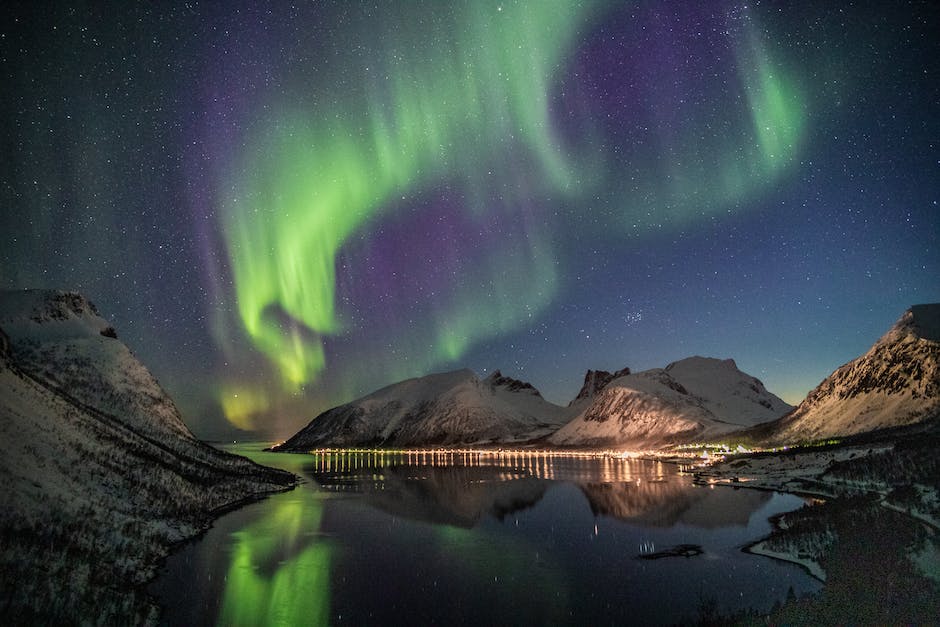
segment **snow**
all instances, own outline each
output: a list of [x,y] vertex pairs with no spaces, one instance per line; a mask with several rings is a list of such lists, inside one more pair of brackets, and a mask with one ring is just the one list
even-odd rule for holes
[[100,334],[111,326],[99,315],[93,304],[77,293],[48,290],[0,290],[0,326],[11,339],[23,343],[55,343],[67,340],[98,338],[106,339]]
[[0,354],[0,481],[4,486],[4,507],[0,509],[0,601],[13,623],[57,623],[63,617],[99,622],[137,623],[150,621],[147,599],[136,586],[154,574],[156,562],[176,543],[206,528],[215,510],[258,494],[284,489],[293,484],[294,477],[216,450],[194,439],[177,410],[149,372],[118,339],[100,334],[110,326],[82,296],[64,291],[0,292],[0,326],[9,338],[8,350]]
[[642,443],[647,446],[660,443],[677,434],[701,431],[703,421],[707,420],[707,412],[691,398],[685,398],[679,393],[656,381],[655,372],[647,372],[628,376],[608,384],[581,414],[550,437],[549,441],[556,445],[591,446],[601,446],[622,443]]
[[783,419],[766,440],[771,443],[790,443],[850,435],[886,428],[909,425],[922,421],[940,413],[940,342],[934,338],[938,337],[937,320],[940,316],[940,305],[920,305],[910,310],[862,356],[840,367],[815,388],[792,414]]
[[703,399],[703,405],[720,420],[742,426],[751,426],[775,419],[794,408],[768,392],[761,381],[740,371],[732,359],[722,360],[695,356],[671,364],[664,370],[691,394]]
[[597,387],[597,377],[610,378],[610,373],[588,371],[582,393],[566,408],[547,402],[529,384],[502,376],[498,371],[482,381],[469,369],[434,374],[390,385],[351,403],[324,412],[277,450],[306,450],[320,446],[372,446],[519,443],[547,437],[549,443],[562,446],[655,445],[723,434],[741,427],[776,418],[792,408],[766,390],[758,380],[739,371],[733,361],[694,357],[657,369],[620,376]]
[[422,377],[411,378],[385,387],[362,398],[357,404],[365,408],[378,405],[383,405],[393,401],[411,405],[436,397],[451,389],[476,380],[477,378],[474,372],[468,369],[462,369],[456,371],[432,374]]
[[[527,384],[503,377],[481,380],[471,371],[465,369],[406,380],[386,387],[360,399],[324,412],[297,434],[275,449],[280,450],[304,450],[317,446],[471,444],[478,443],[519,443],[546,436],[571,417],[571,410],[549,403]],[[498,380],[506,380],[506,385],[497,384]]]
[[125,422],[156,436],[169,432],[193,439],[178,411],[151,374],[121,341],[102,335],[101,331],[111,328],[108,322],[99,316],[91,303],[78,294],[44,290],[0,292],[0,327],[8,334],[17,363],[28,372],[80,405],[121,417]]
[[863,445],[841,447],[833,449],[812,450],[773,455],[745,456],[730,462],[711,463],[695,474],[700,481],[712,484],[725,484],[736,487],[747,487],[772,490],[789,491],[826,496],[832,496],[844,488],[837,482],[823,479],[823,474],[832,464],[890,450],[890,445]]
[[690,439],[715,437],[741,427],[775,419],[792,408],[767,391],[759,381],[738,370],[734,361],[700,357],[691,357],[668,365],[665,369],[654,369],[626,375],[613,380],[594,395],[589,405],[572,405],[580,414],[548,439],[551,443],[568,446],[630,446],[647,448]]
[[799,565],[805,569],[814,577],[824,582],[826,581],[826,573],[819,564],[815,561],[806,557],[799,556],[796,551],[775,551],[768,548],[765,542],[759,542],[747,548],[748,552],[753,554],[772,558],[793,563]]
[[928,338],[935,336],[940,305],[914,306],[866,355],[844,366],[819,386],[796,410],[768,391],[759,380],[739,370],[733,360],[693,356],[656,369],[615,377],[603,371],[588,371],[582,391],[566,409],[547,402],[531,387],[519,381],[497,386],[502,375],[480,381],[470,369],[437,374],[393,384],[359,400],[322,413],[284,447],[302,449],[317,446],[488,443],[511,443],[549,436],[547,442],[562,446],[650,448],[670,444],[721,438],[737,430],[768,424],[774,442],[791,443],[908,424],[940,412],[940,344]]

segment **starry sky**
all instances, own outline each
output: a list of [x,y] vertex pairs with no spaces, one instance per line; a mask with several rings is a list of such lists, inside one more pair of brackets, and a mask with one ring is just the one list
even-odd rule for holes
[[484,376],[493,369],[534,383],[549,400],[565,404],[578,392],[585,369],[653,368],[693,354],[728,358],[793,404],[835,368],[865,351],[912,303],[940,301],[940,10],[931,3],[478,1],[469,2],[165,3],[11,3],[0,9],[0,288],[73,288],[89,296],[179,404],[195,434],[208,438],[290,435],[320,411],[404,378],[466,366]]

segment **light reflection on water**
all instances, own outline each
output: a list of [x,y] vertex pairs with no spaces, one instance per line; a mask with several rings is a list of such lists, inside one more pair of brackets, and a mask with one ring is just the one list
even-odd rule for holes
[[[339,472],[347,473],[359,470],[381,469],[388,467],[486,467],[503,470],[499,480],[512,480],[522,474],[540,479],[564,481],[625,482],[653,477],[662,480],[668,470],[662,462],[600,455],[541,453],[529,453],[518,451],[499,452],[431,450],[427,451],[378,451],[320,452],[311,454],[315,471],[319,473]],[[671,465],[668,474],[676,474]]]
[[[267,454],[254,447],[236,450],[262,463],[289,468],[309,481],[304,486],[227,514],[202,538],[168,559],[166,571],[152,589],[165,608],[164,620],[171,624],[511,624],[668,623],[694,618],[699,607],[713,599],[724,612],[749,607],[765,609],[784,599],[791,585],[797,594],[818,589],[820,584],[794,566],[740,553],[740,547],[769,533],[768,516],[801,506],[796,496],[695,486],[671,465],[634,459],[433,452],[415,453],[364,452],[305,455]],[[646,561],[637,556],[682,544],[701,545],[703,555]]]

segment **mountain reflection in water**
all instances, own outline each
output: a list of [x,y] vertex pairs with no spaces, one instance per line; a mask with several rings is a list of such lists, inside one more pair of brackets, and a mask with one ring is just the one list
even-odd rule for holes
[[[160,602],[165,624],[539,624],[672,624],[696,618],[705,604],[727,614],[749,608],[764,612],[785,599],[791,586],[798,595],[818,590],[820,584],[794,565],[744,554],[740,548],[770,532],[769,516],[798,508],[803,502],[792,495],[696,486],[674,466],[653,461],[607,457],[461,452],[338,452],[303,455],[260,452],[260,447],[234,449],[261,463],[285,467],[309,479],[294,492],[275,495],[221,517],[207,534],[168,559],[164,573],[150,589]],[[666,559],[636,559],[658,553]]]
[[674,467],[657,462],[607,457],[566,457],[534,455],[434,452],[393,453],[377,451],[356,453],[323,453],[315,455],[315,462],[306,466],[303,471],[325,491],[360,494],[371,506],[393,515],[426,522],[473,528],[485,514],[501,521],[508,515],[535,506],[555,481],[575,484],[584,495],[593,514],[658,527],[670,527],[680,523],[708,529],[733,525],[746,526],[752,514],[770,500],[771,493],[756,491],[711,490],[680,480]]

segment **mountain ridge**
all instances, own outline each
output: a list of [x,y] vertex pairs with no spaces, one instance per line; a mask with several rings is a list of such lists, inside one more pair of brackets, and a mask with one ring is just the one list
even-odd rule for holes
[[[469,369],[440,373],[398,382],[352,402],[325,411],[276,450],[297,450],[318,446],[393,446],[538,444],[568,448],[637,447],[646,449],[726,437],[751,441],[783,443],[897,427],[915,423],[928,415],[940,414],[940,305],[914,305],[868,352],[833,372],[795,408],[767,390],[760,380],[739,370],[734,360],[694,356],[643,372],[588,370],[578,394],[565,408],[546,402],[532,384],[509,377],[496,370],[482,381]],[[502,395],[500,403],[481,400],[498,394]]]
[[155,574],[157,562],[177,543],[204,530],[223,507],[294,486],[294,476],[215,449],[194,438],[175,405],[90,301],[77,293],[52,290],[0,291],[0,478],[6,491],[0,512],[0,603],[15,624],[50,624],[86,618],[122,624],[153,622],[156,614],[141,585]]
[[670,364],[665,367],[624,375],[605,384],[580,413],[547,440],[551,444],[569,447],[631,447],[654,448],[711,437],[776,418],[793,408],[767,391],[759,380],[738,370],[734,360],[693,356]]
[[906,310],[899,320],[862,355],[842,365],[825,378],[792,412],[773,422],[740,434],[763,444],[791,443],[854,435],[916,424],[940,414],[940,303],[915,305]]
[[582,401],[588,401],[605,387],[609,383],[614,380],[631,373],[629,366],[612,373],[604,370],[587,370],[582,386],[577,395],[567,405],[571,407]]
[[[504,375],[498,369],[482,381],[467,369],[413,378],[389,385],[358,399],[323,412],[290,438],[271,449],[282,451],[298,451],[331,446],[402,446],[542,444],[567,447],[587,447],[627,445],[661,445],[705,435],[722,433],[777,417],[793,408],[768,392],[759,380],[739,371],[734,361],[693,356],[663,368],[633,374],[628,367],[615,372],[588,370],[580,392],[566,408],[547,402],[533,385]],[[714,375],[725,382],[716,387]]]
[[570,417],[569,410],[546,401],[535,387],[528,383],[503,375],[498,369],[482,381],[471,370],[464,369],[413,378],[389,385],[363,397],[323,412],[288,440],[271,448],[278,451],[304,450],[321,446],[390,446],[494,444],[527,442],[548,435]]

